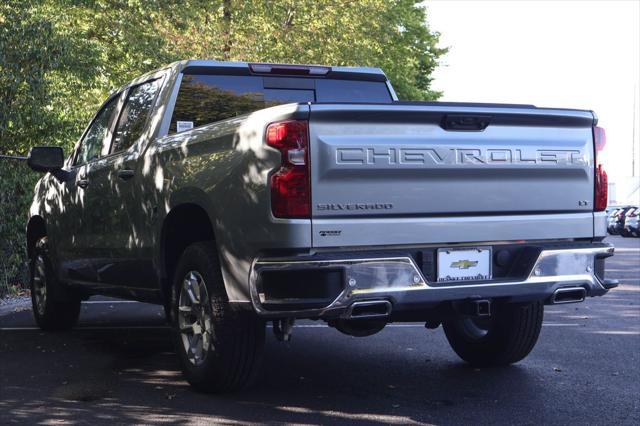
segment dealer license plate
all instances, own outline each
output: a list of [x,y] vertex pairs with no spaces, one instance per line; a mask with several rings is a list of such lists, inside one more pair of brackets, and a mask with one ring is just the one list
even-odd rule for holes
[[472,281],[491,280],[491,248],[481,247],[476,248],[461,248],[439,249],[437,259],[438,282],[447,283],[453,282]]

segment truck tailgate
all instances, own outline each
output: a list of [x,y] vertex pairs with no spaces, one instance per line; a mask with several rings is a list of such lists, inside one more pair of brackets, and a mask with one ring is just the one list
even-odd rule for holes
[[531,107],[470,107],[399,103],[391,105],[341,104],[312,104],[310,115],[312,206],[313,241],[315,247],[368,245],[375,241],[379,244],[413,244],[441,242],[593,237],[594,164],[592,129],[594,117],[590,111],[542,109]]

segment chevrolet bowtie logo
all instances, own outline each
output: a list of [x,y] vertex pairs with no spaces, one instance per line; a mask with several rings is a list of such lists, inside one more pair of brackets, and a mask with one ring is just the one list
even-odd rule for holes
[[461,260],[460,261],[452,262],[450,266],[452,268],[464,269],[468,269],[477,265],[479,261]]

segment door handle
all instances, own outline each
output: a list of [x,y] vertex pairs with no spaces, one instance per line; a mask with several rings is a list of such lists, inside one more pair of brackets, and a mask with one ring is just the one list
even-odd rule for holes
[[123,170],[118,170],[117,174],[119,178],[126,181],[127,180],[131,179],[135,174],[134,170],[126,169],[121,169]]
[[90,182],[86,179],[79,179],[77,182],[77,186],[82,188],[84,189],[88,187],[89,183]]

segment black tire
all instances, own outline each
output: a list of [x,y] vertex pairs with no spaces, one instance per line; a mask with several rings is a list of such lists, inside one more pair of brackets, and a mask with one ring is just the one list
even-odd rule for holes
[[81,307],[81,299],[73,295],[69,289],[63,288],[57,279],[53,271],[46,246],[46,237],[38,242],[33,256],[30,260],[30,284],[33,316],[38,327],[46,331],[58,331],[71,329],[77,324]]
[[[253,383],[261,366],[265,337],[265,324],[254,312],[235,308],[230,304],[226,293],[216,250],[213,242],[200,242],[188,246],[182,254],[175,273],[171,301],[171,320],[177,353],[186,379],[197,390],[209,393],[236,391],[247,387]],[[207,304],[193,303],[190,307],[191,311],[183,312],[187,307],[182,305],[183,310],[179,313],[179,307],[188,283],[187,277],[194,272],[198,274],[199,286],[205,285],[206,291],[198,290],[198,297],[205,293],[208,300]],[[209,321],[203,321],[201,326],[196,324],[199,330],[200,350],[204,355],[193,359],[195,351],[190,351],[192,339],[197,341],[194,327],[184,334],[179,327],[191,322],[197,324],[204,315],[208,315]],[[192,313],[200,310],[199,317]]]
[[523,304],[508,304],[501,306],[487,319],[477,320],[466,317],[460,317],[443,323],[444,332],[451,346],[458,356],[471,365],[480,367],[509,365],[525,358],[531,351],[537,342],[542,325],[544,308],[542,302],[534,302]]

